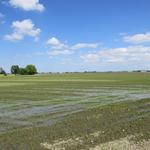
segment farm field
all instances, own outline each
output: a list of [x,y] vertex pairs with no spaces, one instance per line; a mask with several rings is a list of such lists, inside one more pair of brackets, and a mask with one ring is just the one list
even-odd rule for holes
[[28,76],[15,76],[9,75],[6,77],[0,75],[0,150],[41,150],[45,149],[56,150],[88,150],[115,149],[122,150],[135,149],[148,150],[150,143],[150,73],[69,73],[65,74],[56,74]]

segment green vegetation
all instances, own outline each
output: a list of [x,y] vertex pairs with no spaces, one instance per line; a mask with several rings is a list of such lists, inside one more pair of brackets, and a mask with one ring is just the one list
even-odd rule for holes
[[134,143],[134,144],[142,142],[149,142],[150,136],[149,118],[150,114],[150,73],[78,73],[68,74],[56,74],[46,75],[24,76],[16,76],[12,75],[5,77],[0,75],[0,146],[2,150],[22,149],[37,150],[45,149],[60,150],[74,150],[87,149],[96,150],[95,147],[113,141],[119,141],[125,138],[129,138],[129,141]]
[[27,70],[24,68],[20,68],[19,70],[19,74],[22,75],[27,75]]
[[37,70],[35,66],[33,65],[27,65],[25,69],[26,69],[28,75],[33,75],[37,73]]
[[7,75],[4,69],[2,68],[0,68],[0,74],[5,75],[3,76],[7,76]]
[[37,70],[35,66],[33,65],[28,65],[24,68],[21,68],[17,65],[13,65],[11,68],[11,73],[17,75],[17,74],[24,75],[32,75],[37,74]]
[[20,72],[20,69],[18,65],[13,65],[11,68],[11,73],[16,75],[17,74],[21,73]]

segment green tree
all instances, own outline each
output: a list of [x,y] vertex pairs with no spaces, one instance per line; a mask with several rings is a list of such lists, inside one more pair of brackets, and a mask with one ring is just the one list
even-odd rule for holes
[[11,73],[17,75],[15,74],[19,74],[20,70],[18,65],[13,65],[11,68]]
[[26,68],[20,68],[19,70],[19,74],[22,75],[27,75],[27,71]]
[[0,68],[0,74],[2,74],[3,68]]
[[26,69],[28,75],[33,75],[37,73],[37,70],[35,66],[31,64],[29,65],[27,65],[25,69]]
[[0,74],[2,74],[6,76],[7,76],[7,74],[3,68],[0,68]]

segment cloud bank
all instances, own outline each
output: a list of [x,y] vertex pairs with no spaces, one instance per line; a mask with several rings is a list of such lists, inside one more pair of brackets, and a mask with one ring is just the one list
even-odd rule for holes
[[48,53],[49,56],[65,55],[69,55],[74,53],[76,49],[77,50],[88,48],[93,49],[98,48],[99,44],[97,43],[78,43],[74,45],[70,45],[63,43],[58,39],[54,37],[53,37],[49,39],[47,39],[49,40],[45,43],[51,47],[51,49]]
[[12,25],[11,26],[13,30],[13,33],[6,35],[4,37],[5,40],[14,41],[18,41],[24,39],[25,36],[33,37],[36,41],[37,40],[39,35],[41,31],[39,28],[36,28],[32,21],[33,20],[27,19],[26,19],[22,21],[16,21],[12,22]]
[[129,36],[124,36],[123,38],[124,42],[127,42],[133,44],[138,44],[150,42],[150,32],[145,33],[137,34]]
[[40,5],[39,0],[9,0],[9,4],[12,6],[16,8],[20,8],[26,11],[40,11],[40,12],[44,11],[45,8],[44,8],[43,4],[41,4]]
[[143,45],[139,45],[137,46],[132,46],[120,48],[104,49],[100,50],[96,52],[90,53],[83,55],[80,56],[80,57],[83,61],[87,63],[100,64],[109,64],[107,63],[115,64],[124,63],[128,64],[133,63],[133,62],[138,64],[141,63],[149,62],[150,64],[150,47],[142,46]]

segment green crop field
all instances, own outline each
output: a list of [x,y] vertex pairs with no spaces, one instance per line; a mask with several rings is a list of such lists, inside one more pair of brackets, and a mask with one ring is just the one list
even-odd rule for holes
[[100,150],[102,149],[107,150],[111,149],[124,150],[135,149],[144,150],[148,150],[150,143],[150,73],[70,73],[66,74],[56,74],[28,76],[16,76],[8,75],[7,77],[3,76],[0,76],[0,150],[41,150],[45,149],[56,150]]

